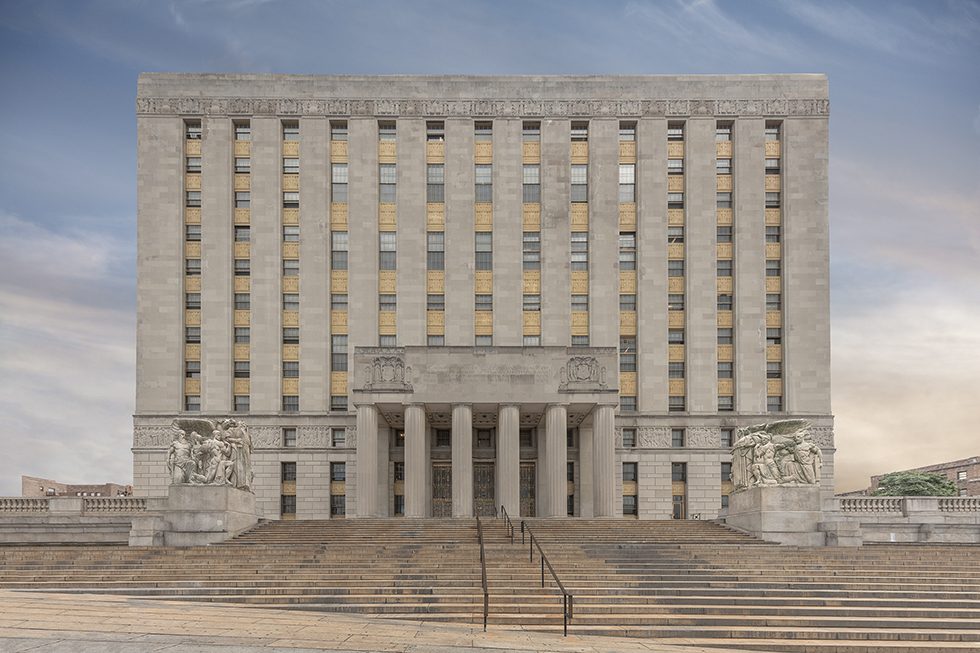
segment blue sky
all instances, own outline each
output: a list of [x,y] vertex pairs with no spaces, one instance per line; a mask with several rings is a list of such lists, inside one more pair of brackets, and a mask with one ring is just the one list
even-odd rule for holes
[[669,0],[663,2],[453,1],[388,2],[249,0],[48,2],[0,1],[0,340],[0,495],[18,494],[21,473],[74,481],[128,481],[131,477],[130,437],[135,373],[135,95],[137,74],[143,71],[276,72],[302,73],[641,74],[824,72],[830,79],[833,373],[839,490],[862,487],[871,473],[979,454],[976,387],[980,379],[980,2],[741,2]]

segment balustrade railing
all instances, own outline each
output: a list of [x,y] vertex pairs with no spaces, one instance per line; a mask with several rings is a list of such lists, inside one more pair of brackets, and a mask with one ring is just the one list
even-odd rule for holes
[[841,512],[852,513],[902,513],[902,497],[843,497],[839,499]]
[[142,497],[89,497],[83,499],[83,511],[87,513],[123,513],[144,512],[146,509],[146,499]]
[[0,513],[44,513],[49,511],[49,502],[48,498],[12,497],[0,497]]
[[964,497],[941,497],[938,501],[938,507],[941,512],[980,512],[980,496],[966,496]]

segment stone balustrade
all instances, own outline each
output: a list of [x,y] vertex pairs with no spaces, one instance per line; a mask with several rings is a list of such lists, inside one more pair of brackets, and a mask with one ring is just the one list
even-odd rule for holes
[[146,498],[139,497],[0,497],[0,514],[49,514],[54,512],[61,513],[88,514],[126,514],[146,512]]
[[146,499],[141,497],[92,497],[83,499],[83,512],[88,513],[125,513],[146,512]]
[[868,496],[866,497],[838,497],[834,499],[836,511],[847,514],[897,514],[911,516],[917,513],[935,512],[952,513],[980,513],[980,497],[918,497]]
[[904,497],[848,497],[837,499],[840,511],[846,513],[903,513],[902,503]]
[[46,513],[49,509],[49,498],[9,497],[0,497],[0,514],[7,513]]

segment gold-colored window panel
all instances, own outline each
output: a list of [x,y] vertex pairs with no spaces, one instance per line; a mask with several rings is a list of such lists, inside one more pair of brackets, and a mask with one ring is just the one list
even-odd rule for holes
[[185,242],[185,256],[188,258],[201,258],[201,242]]
[[393,311],[379,311],[378,323],[379,335],[396,335],[396,313]]
[[247,174],[236,174],[234,177],[234,190],[239,191],[249,191],[250,189],[251,175]]
[[250,379],[245,378],[241,379],[234,379],[233,387],[233,391],[235,395],[248,395],[250,392]]
[[234,310],[234,326],[242,326],[242,327],[250,325],[250,310]]
[[296,481],[283,481],[281,484],[281,494],[287,496],[296,496]]
[[733,346],[729,344],[725,345],[718,345],[718,353],[717,351],[718,360],[724,362],[733,362]]
[[716,221],[718,225],[727,226],[733,224],[733,210],[730,208],[718,208],[716,211]]
[[426,141],[426,159],[427,163],[432,163],[436,164],[445,162],[445,150],[443,141]]
[[300,280],[299,276],[288,276],[282,278],[282,291],[285,292],[294,293],[299,292]]
[[765,208],[765,224],[769,226],[777,226],[781,224],[781,208]]
[[670,310],[668,312],[668,326],[674,328],[682,328],[685,324],[685,315],[684,311]]
[[683,192],[685,188],[685,177],[681,174],[676,175],[668,175],[668,192]]
[[682,243],[670,243],[667,247],[668,250],[667,255],[668,259],[683,259],[685,256],[685,245]]
[[[341,481],[335,481],[330,483],[330,492],[331,496],[344,496],[346,492],[346,486],[345,482]],[[334,394],[346,394],[346,392],[341,393],[331,393]]]
[[[444,335],[445,333],[444,317],[439,323],[431,323],[427,324],[427,330],[426,328],[427,335]],[[440,314],[444,316],[444,312],[440,311],[431,311],[427,314]]]
[[623,481],[623,496],[637,496],[637,483],[634,481]]
[[474,204],[475,221],[474,219],[474,230],[478,232],[485,232],[492,231],[493,227],[493,207],[492,203],[484,202]]
[[637,315],[635,311],[620,311],[620,334],[626,336],[636,335],[637,331]]
[[348,311],[333,310],[331,313],[331,331],[338,334],[347,333],[348,321]]
[[619,391],[621,395],[634,396],[637,394],[637,372],[621,372],[619,376]]
[[523,292],[527,294],[539,294],[541,286],[541,274],[539,270],[523,271]]
[[191,395],[199,395],[200,393],[201,384],[200,379],[193,379],[185,378],[184,383],[184,393]]
[[285,344],[282,348],[282,361],[299,361],[299,345],[295,344]]
[[672,344],[668,346],[668,357],[669,361],[680,362],[685,360],[685,354],[684,345],[676,344]]
[[540,142],[522,142],[522,161],[526,164],[533,164],[540,163]]
[[734,384],[733,379],[718,379],[718,396],[734,396]]
[[235,344],[233,356],[235,361],[246,361],[250,359],[250,344]]
[[474,143],[474,159],[476,164],[492,164],[493,149],[493,145],[491,141],[482,141]]
[[201,276],[190,276],[185,278],[185,291],[190,292],[201,292]]
[[185,207],[184,219],[186,224],[201,224],[201,209],[198,207]]
[[283,311],[282,316],[282,326],[287,327],[299,327],[299,311]]
[[716,158],[732,158],[733,152],[732,141],[721,141],[716,143]]
[[541,225],[541,207],[539,203],[523,203],[522,215],[523,231],[540,231]]
[[637,222],[636,204],[632,202],[630,203],[619,203],[619,227],[621,231],[635,231]]
[[330,289],[332,293],[346,293],[348,290],[348,270],[333,270],[330,274]]
[[299,157],[299,141],[283,141],[282,146],[282,155],[285,157]]
[[390,231],[395,230],[397,225],[396,216],[396,205],[393,203],[379,203],[379,228],[383,231]]
[[765,175],[765,190],[768,192],[777,192],[781,190],[781,176],[777,174],[773,175]]
[[522,319],[524,335],[540,335],[541,331],[541,313],[538,311],[524,311]]
[[283,174],[282,179],[282,191],[299,191],[300,182],[298,174]]
[[348,204],[345,202],[331,203],[330,208],[330,229],[336,231],[346,231],[348,228]]
[[636,162],[636,141],[619,141],[619,162],[627,164]]
[[572,164],[588,164],[589,153],[588,142],[585,142],[572,142],[571,144],[570,159]]
[[383,270],[378,273],[378,293],[391,294],[396,293],[397,272],[393,270]]
[[777,344],[775,345],[767,345],[766,350],[766,360],[768,361],[777,362],[782,360],[782,346]]
[[185,174],[185,190],[201,190],[201,174]]
[[673,226],[682,226],[685,222],[685,218],[684,209],[669,208],[667,211],[668,215],[668,225]]
[[234,224],[239,225],[248,225],[250,222],[250,208],[234,208]]
[[588,271],[580,270],[571,271],[571,294],[588,294],[589,290],[589,275]]
[[445,321],[445,311],[426,311],[426,320],[427,330],[436,327],[440,328],[444,327]]
[[733,243],[718,243],[716,247],[716,257],[719,259],[728,260],[733,258]]
[[474,285],[475,293],[480,294],[491,294],[493,291],[493,275],[492,271],[485,271],[481,270],[474,273]]
[[201,310],[185,310],[185,314],[184,319],[185,326],[200,326],[201,322]]
[[195,139],[193,140],[185,140],[185,154],[189,156],[201,156],[201,139]]
[[718,192],[731,192],[733,189],[733,179],[732,175],[725,175],[719,174],[716,178],[716,188]]
[[185,360],[196,361],[201,360],[201,348],[200,344],[185,344]]
[[[239,259],[246,259],[250,257],[250,242],[235,242],[233,248],[234,254],[234,258]],[[243,278],[247,280],[247,277],[236,277],[236,281],[239,278]]]
[[729,277],[717,277],[716,285],[716,289],[718,293],[729,294],[733,292],[733,277],[727,276]]
[[427,271],[427,293],[432,294],[441,294],[445,292],[445,273],[442,271]]
[[249,157],[251,154],[251,141],[239,141],[234,141],[234,156],[239,157]]
[[781,243],[766,243],[766,259],[777,259],[781,258]]
[[239,293],[250,292],[251,286],[251,278],[243,276],[235,276],[234,279],[234,291]]
[[767,293],[777,293],[781,292],[781,277],[773,277],[767,276],[765,285]]
[[282,258],[287,259],[299,259],[299,242],[284,242],[282,245]]
[[766,326],[771,328],[782,327],[782,311],[766,311]]
[[331,372],[330,377],[330,394],[336,396],[347,395],[348,376],[347,372]]
[[686,383],[685,379],[669,379],[668,384],[668,391],[670,396],[682,396],[686,394]]
[[298,395],[299,393],[299,378],[284,378],[282,381],[282,394],[287,396]]
[[427,230],[432,231],[442,231],[445,227],[445,203],[427,203],[426,207],[427,225]]
[[769,158],[781,157],[781,141],[765,141],[765,156]]
[[571,231],[576,232],[588,231],[589,227],[589,211],[587,203],[571,203]]
[[733,312],[726,310],[718,310],[717,313],[717,326],[725,328],[732,327],[733,325]]
[[684,141],[673,141],[668,143],[668,158],[675,159],[680,159],[684,158],[685,152]]
[[299,225],[299,208],[283,208],[282,213],[282,220],[284,225]]
[[490,311],[475,311],[474,323],[475,335],[492,335],[493,331],[493,313]]
[[379,163],[395,163],[397,153],[395,141],[380,141],[378,145],[378,153]]
[[783,393],[783,384],[782,379],[767,379],[767,396],[781,396]]
[[685,277],[668,277],[668,293],[681,293],[685,292]]
[[348,161],[348,141],[330,141],[330,158],[332,163],[344,163]]
[[589,313],[586,311],[571,311],[571,335],[576,336],[587,336],[589,333]]

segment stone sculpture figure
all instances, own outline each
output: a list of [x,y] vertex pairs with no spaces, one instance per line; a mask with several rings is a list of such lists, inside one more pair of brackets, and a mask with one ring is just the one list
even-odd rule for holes
[[784,420],[739,429],[733,448],[732,480],[735,490],[757,487],[788,485],[811,485],[819,483],[822,461],[821,449],[809,439],[809,422],[805,420]]
[[[173,484],[226,485],[249,491],[253,476],[251,466],[252,443],[245,424],[233,419],[227,419],[216,423],[206,419],[181,418],[174,420],[172,424],[175,434],[169,449],[167,467]],[[211,434],[206,438],[200,436],[201,432]]]
[[192,453],[193,445],[185,431],[178,428],[174,439],[169,447],[167,465],[168,472],[171,476],[172,483],[176,484],[192,482],[192,478],[196,471],[197,465]]

